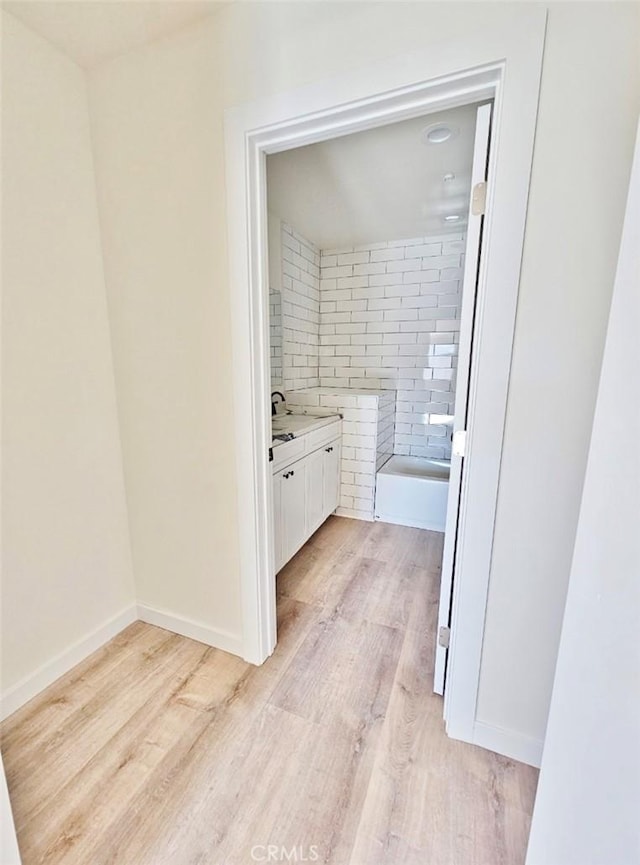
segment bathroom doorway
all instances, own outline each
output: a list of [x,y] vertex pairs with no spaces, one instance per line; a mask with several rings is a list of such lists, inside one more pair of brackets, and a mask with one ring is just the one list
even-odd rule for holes
[[[267,411],[271,389],[268,358],[267,230],[265,155],[454,107],[493,101],[492,142],[486,193],[488,219],[483,230],[483,254],[478,273],[478,301],[474,332],[475,373],[472,416],[465,450],[464,495],[455,553],[456,569],[452,608],[445,715],[449,736],[480,743],[475,714],[508,381],[533,139],[544,29],[541,17],[536,38],[510,36],[496,56],[496,46],[477,43],[460,47],[468,72],[438,75],[428,57],[402,58],[346,82],[327,81],[325,86],[229,111],[226,118],[227,176],[230,214],[229,237],[232,277],[237,288],[234,298],[234,379],[236,383],[236,429],[239,452],[238,481],[243,504],[242,522],[244,641],[246,659],[261,664],[272,652],[276,639],[273,570],[273,522],[268,455],[272,430]],[[505,63],[510,67],[510,87],[505,86]]]
[[[462,106],[267,156],[270,377],[272,391],[275,570],[276,574],[312,537],[328,514],[405,526],[445,534],[439,621],[436,631],[434,691],[443,695],[449,640],[455,552],[464,457],[461,445],[467,422],[476,291],[487,173],[492,103]],[[302,457],[302,440],[312,442],[321,422],[326,428],[324,455]],[[305,472],[319,475],[305,480]]]

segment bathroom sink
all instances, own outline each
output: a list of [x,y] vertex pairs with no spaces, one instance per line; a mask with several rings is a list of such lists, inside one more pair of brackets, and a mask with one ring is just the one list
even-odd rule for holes
[[291,415],[284,415],[280,416],[272,417],[272,430],[280,432],[286,430],[288,426],[289,420],[291,417]]
[[304,415],[286,414],[288,415],[277,416],[272,419],[272,430],[275,432],[295,432],[316,422],[318,418],[310,415]]
[[273,416],[272,419],[272,432],[273,436],[284,434],[290,434],[296,437],[301,434],[308,432],[317,427],[332,422],[336,419],[337,415],[333,415],[291,414],[293,413]]

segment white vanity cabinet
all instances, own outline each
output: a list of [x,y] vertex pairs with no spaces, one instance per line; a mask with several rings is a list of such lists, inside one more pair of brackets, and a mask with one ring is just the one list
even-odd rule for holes
[[274,504],[279,501],[279,506],[274,514],[276,546],[276,568],[278,569],[303,545],[307,538],[307,516],[306,511],[308,466],[305,458],[285,470],[274,475]]
[[337,507],[339,494],[341,419],[274,448],[273,482],[275,560],[276,573],[282,568]]

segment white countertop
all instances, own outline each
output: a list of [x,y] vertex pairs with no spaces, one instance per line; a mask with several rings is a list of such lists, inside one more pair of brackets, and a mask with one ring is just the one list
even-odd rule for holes
[[[326,415],[283,413],[272,418],[272,436],[279,434],[290,433],[296,438],[333,423],[342,416],[338,413],[334,413]],[[281,439],[272,438],[272,448],[284,443]]]

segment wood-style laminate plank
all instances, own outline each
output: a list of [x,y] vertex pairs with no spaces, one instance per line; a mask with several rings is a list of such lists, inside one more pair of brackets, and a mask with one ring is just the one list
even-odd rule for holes
[[428,863],[483,865],[518,865],[524,861],[529,818],[533,805],[532,795],[523,807],[521,779],[529,779],[528,790],[532,789],[536,771],[479,748],[449,739],[443,734],[442,699],[432,693],[435,625],[438,600],[432,595],[430,603],[414,605],[407,630],[379,749],[351,860],[352,864]]
[[[217,849],[236,819],[236,811],[232,801],[228,813],[221,807],[237,779],[244,748],[250,747],[256,735],[264,748],[267,744],[254,727],[268,696],[294,656],[313,619],[313,608],[285,598],[278,606],[278,645],[268,663],[258,669],[224,653],[218,653],[218,662],[239,664],[237,678],[226,690],[225,698],[211,714],[203,728],[197,730],[197,741],[192,741],[193,731],[188,730],[149,777],[145,788],[129,800],[128,813],[110,830],[108,849],[95,849],[91,865],[119,862],[154,865],[158,862],[187,862],[188,849],[199,848],[202,833],[206,838],[211,854],[207,862],[219,862]],[[255,776],[249,779],[248,789],[255,790]],[[277,766],[276,755],[267,748],[266,752]]]
[[[77,774],[101,748],[105,746],[134,713],[145,707],[158,685],[158,675],[172,675],[185,650],[183,638],[170,634],[168,639],[159,640],[157,645],[139,659],[130,657],[129,662],[116,668],[121,675],[115,676],[84,705],[70,716],[45,742],[40,751],[30,751],[30,757],[19,770],[11,760],[6,779],[12,794],[16,777],[20,773],[17,796],[19,804],[16,826],[18,833],[23,823],[45,808],[47,800],[54,797],[67,782],[68,778]],[[46,774],[41,771],[42,765],[47,765]]]
[[104,687],[112,682],[116,668],[121,668],[126,676],[126,664],[132,655],[137,658],[170,638],[170,634],[151,629],[141,622],[135,622],[57,681],[52,687],[46,689],[6,719],[2,725],[2,746],[9,757],[14,753],[19,753],[21,762],[25,760],[30,749],[41,752],[45,740],[50,738],[67,720],[73,713],[79,710]]
[[422,530],[331,517],[278,576],[278,644],[273,656],[259,669],[225,653],[137,622],[2,724],[3,751],[24,865],[247,865],[254,845],[294,846],[308,855],[313,844],[320,861],[334,865],[520,865],[523,861],[538,772],[484,750],[447,739],[443,729],[442,700],[431,692],[442,536]]

